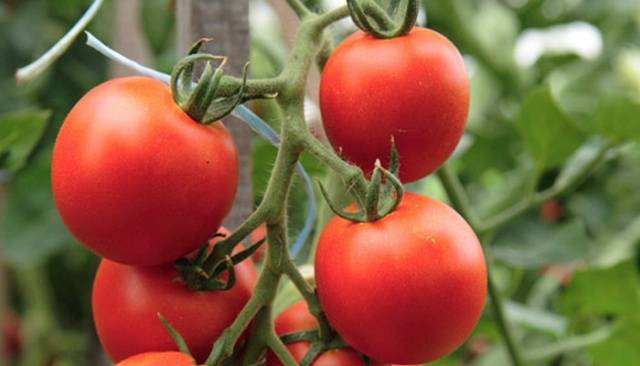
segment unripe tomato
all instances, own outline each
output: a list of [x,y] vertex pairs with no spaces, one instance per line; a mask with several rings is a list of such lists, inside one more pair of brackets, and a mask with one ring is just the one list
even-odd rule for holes
[[[304,331],[316,329],[318,325],[316,318],[311,314],[305,301],[301,301],[286,309],[275,321],[275,327],[277,335],[284,335]],[[347,348],[328,350],[323,353],[314,360],[311,366],[360,366],[364,365],[363,359],[355,352],[351,349]],[[309,350],[311,346],[309,342],[296,342],[286,345],[289,351],[296,361],[300,362]],[[283,366],[273,352],[269,352],[267,356],[267,366]],[[371,362],[371,366],[383,366],[376,362]]]
[[58,135],[53,153],[52,170],[52,185],[55,202],[65,224],[74,235],[92,251],[110,260],[132,265],[153,265],[171,262],[199,247],[214,233],[232,206],[237,187],[238,175],[238,159],[235,145],[229,133],[220,122],[205,126],[193,120],[174,103],[169,87],[158,81],[142,77],[128,77],[107,81],[88,92],[69,113]]
[[412,193],[406,193],[395,211],[381,219],[368,223],[356,223],[337,217],[333,218],[324,229],[319,240],[315,265],[318,294],[326,316],[341,336],[355,349],[383,362],[402,364],[412,364],[428,362],[446,355],[458,347],[468,338],[481,316],[486,295],[487,275],[483,252],[475,233],[460,215],[442,202]]
[[173,351],[178,349],[175,343],[158,318],[158,313],[162,314],[183,337],[197,361],[203,362],[209,354],[214,343],[220,335],[233,321],[251,297],[257,275],[252,261],[246,260],[235,266],[236,280],[235,286],[227,291],[194,292],[187,287],[172,264],[149,267],[136,267],[124,265],[104,259],[99,266],[94,283],[92,300],[94,320],[99,338],[105,350],[116,362],[136,354],[157,351]]
[[410,182],[421,178],[436,170],[451,154],[461,138],[466,122],[469,106],[469,82],[462,57],[454,45],[440,33],[424,28],[414,28],[409,34],[390,39],[378,39],[362,32],[357,32],[349,37],[333,52],[322,73],[320,89],[320,104],[325,131],[333,147],[347,159],[361,167],[366,172],[371,172],[378,157],[386,167],[389,161],[392,136],[395,141],[400,157],[400,177],[403,182]]
[[183,353],[177,352],[149,352],[136,355],[118,363],[116,366],[195,366],[196,364],[193,358]]

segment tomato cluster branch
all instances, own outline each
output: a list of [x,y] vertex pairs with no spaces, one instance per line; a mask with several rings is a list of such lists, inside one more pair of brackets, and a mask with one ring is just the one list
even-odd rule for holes
[[[270,93],[276,95],[276,100],[284,112],[281,127],[282,140],[263,200],[251,216],[232,234],[219,244],[231,248],[246,236],[262,222],[267,222],[267,238],[269,245],[266,262],[253,295],[234,322],[216,343],[206,365],[216,365],[233,354],[236,343],[245,330],[254,319],[253,335],[248,344],[243,364],[248,365],[258,361],[265,346],[269,347],[285,365],[296,365],[283,343],[275,334],[271,317],[271,306],[282,275],[289,277],[307,302],[311,313],[316,317],[320,326],[320,336],[322,344],[331,344],[335,335],[324,315],[314,290],[304,279],[290,257],[287,248],[288,242],[286,234],[286,210],[288,195],[295,167],[302,152],[306,150],[338,173],[344,179],[358,201],[364,202],[369,186],[361,169],[345,162],[329,148],[316,139],[308,130],[304,117],[303,102],[308,73],[317,54],[327,43],[324,28],[349,14],[347,6],[338,8],[321,15],[311,13],[297,1],[289,1],[303,20],[288,61],[281,74],[273,79],[261,81],[247,80],[246,92],[260,94]],[[232,94],[239,86],[236,80],[223,78],[220,88]]]

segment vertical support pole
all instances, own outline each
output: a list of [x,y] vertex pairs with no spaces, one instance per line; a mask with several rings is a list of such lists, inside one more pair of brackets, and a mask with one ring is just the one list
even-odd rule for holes
[[[228,56],[227,70],[229,74],[240,75],[245,64],[249,59],[249,43],[248,0],[176,0],[178,48],[179,56],[185,55],[191,45],[197,40],[203,37],[213,38],[213,42],[206,44],[204,50],[214,54]],[[224,224],[230,229],[237,227],[251,212],[253,208],[253,202],[251,168],[252,133],[249,127],[234,117],[229,116],[224,119],[225,125],[231,132],[238,148],[240,160],[240,177],[238,190],[234,207]]]

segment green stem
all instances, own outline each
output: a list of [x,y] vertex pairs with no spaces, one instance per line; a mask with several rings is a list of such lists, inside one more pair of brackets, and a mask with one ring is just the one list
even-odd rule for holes
[[308,282],[304,278],[292,261],[288,261],[287,265],[284,268],[285,273],[289,278],[308,304],[310,312],[316,317],[319,325],[320,338],[325,341],[329,341],[332,337],[334,333],[323,311],[318,298],[314,290]]
[[[279,76],[274,78],[254,79],[250,79],[246,81],[243,94],[246,98],[251,99],[268,96],[276,96],[284,86],[285,80]],[[216,97],[228,97],[236,95],[242,86],[243,80],[242,78],[226,75],[224,75],[221,80],[216,93]]]
[[476,227],[476,220],[468,197],[462,185],[457,176],[449,165],[444,165],[437,171],[437,175],[441,182],[451,202],[452,206],[456,208],[460,213],[469,222],[472,227]]
[[297,14],[300,19],[303,19],[313,14],[306,6],[301,0],[287,0],[287,2],[292,9]]
[[364,202],[366,195],[368,185],[361,169],[353,165],[347,163],[338,156],[333,151],[310,134],[309,138],[304,139],[305,146],[305,150],[323,163],[328,166],[340,176],[344,179],[347,189],[352,192],[358,198],[360,202]]
[[267,344],[284,366],[298,366],[298,364],[286,347],[282,341],[278,336],[272,328],[268,335],[267,340]]
[[491,267],[490,265],[487,266],[488,286],[488,291],[491,302],[491,306],[501,335],[505,344],[513,365],[514,366],[519,366],[524,364],[522,359],[521,352],[519,345],[517,344],[509,323],[508,322],[504,308],[503,300],[497,288],[493,279]]

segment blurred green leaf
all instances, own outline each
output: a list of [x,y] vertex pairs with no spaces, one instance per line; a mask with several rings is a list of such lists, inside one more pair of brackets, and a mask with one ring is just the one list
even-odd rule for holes
[[44,132],[51,113],[50,111],[25,111],[21,112],[7,114],[0,116],[0,170],[5,169],[14,172],[22,168],[30,154],[42,136]]
[[525,145],[529,150],[540,172],[550,168],[554,168],[560,165],[582,144],[585,139],[583,132],[579,130],[572,120],[558,107],[548,85],[543,85],[530,92],[524,100],[521,106],[517,123],[523,136]]
[[72,238],[62,222],[54,206],[50,186],[50,155],[48,151],[37,155],[26,168],[19,172],[9,186],[8,213],[3,226],[5,230],[3,234],[3,252],[8,263],[14,265],[24,265],[42,261],[58,251],[66,244],[72,242]]
[[579,220],[574,220],[562,225],[551,225],[542,223],[536,220],[522,219],[510,226],[496,241],[493,251],[495,257],[513,266],[529,268],[535,268],[552,263],[566,263],[583,258],[587,255],[590,242],[583,222]]
[[596,124],[599,131],[605,135],[616,140],[624,140],[633,139],[640,142],[640,103],[625,97],[621,97],[609,98],[601,102],[598,108],[596,118]]
[[629,316],[640,319],[640,279],[635,265],[631,262],[626,262],[610,268],[593,268],[576,272],[575,276],[570,286],[562,298],[560,306],[563,313],[573,316],[604,315],[612,315]]
[[614,334],[605,341],[592,347],[590,352],[593,358],[593,366],[628,366],[637,363],[640,358],[640,332],[637,331],[640,329],[640,322],[637,318],[632,320],[626,320],[619,323],[620,327]]

